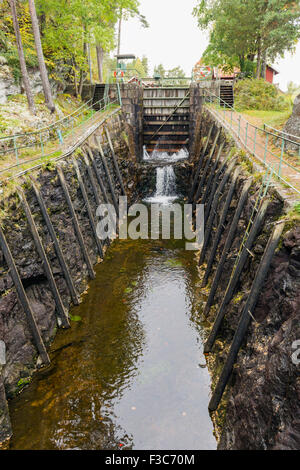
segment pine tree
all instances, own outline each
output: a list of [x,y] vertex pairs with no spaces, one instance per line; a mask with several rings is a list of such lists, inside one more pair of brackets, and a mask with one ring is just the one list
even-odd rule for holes
[[24,53],[21,35],[18,20],[17,13],[16,4],[15,0],[9,0],[10,4],[13,22],[16,39],[21,71],[22,80],[25,90],[27,98],[28,104],[29,109],[32,114],[36,114],[36,109],[32,92],[29,79]]
[[42,82],[43,90],[47,106],[51,112],[51,113],[55,113],[55,107],[53,99],[47,71],[44,58],[38,21],[35,4],[35,0],[28,0],[31,19],[36,51],[38,60],[40,73]]

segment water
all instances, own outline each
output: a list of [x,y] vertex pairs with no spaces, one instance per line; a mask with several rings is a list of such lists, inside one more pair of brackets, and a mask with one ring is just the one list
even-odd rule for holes
[[[113,243],[103,263],[96,267],[96,279],[90,283],[89,290],[81,305],[72,309],[71,314],[78,317],[71,330],[59,332],[52,346],[50,367],[36,375],[28,388],[9,404],[14,433],[10,449],[192,449],[216,449],[216,444],[208,409],[210,390],[210,378],[203,354],[203,335],[199,312],[203,302],[198,293],[199,278],[194,252],[184,250],[184,242],[180,240],[118,240]],[[167,166],[158,169],[156,198],[173,197],[176,189],[173,167]]]
[[156,168],[156,191],[153,197],[145,199],[145,201],[151,203],[166,204],[170,203],[178,198],[176,191],[176,181],[174,170],[170,164],[166,166]]
[[155,150],[150,154],[149,154],[144,145],[143,152],[143,160],[147,162],[148,161],[160,163],[173,163],[178,161],[187,159],[189,155],[189,154],[186,148],[182,148],[181,150],[176,153],[171,154],[167,152],[163,152]]

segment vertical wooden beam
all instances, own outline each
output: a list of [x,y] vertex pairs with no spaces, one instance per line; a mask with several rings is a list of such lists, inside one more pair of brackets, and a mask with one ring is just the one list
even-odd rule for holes
[[[91,148],[87,148],[92,166],[102,193],[104,201],[107,204],[109,204],[109,201],[105,186],[102,180],[102,178],[98,169],[93,155],[90,149]],[[91,165],[87,164],[87,167],[91,181],[93,180],[92,173],[90,170],[90,166]],[[89,160],[86,160],[86,164],[88,161]],[[100,204],[99,202],[98,206]]]
[[57,165],[57,171],[64,195],[70,211],[73,224],[78,241],[84,258],[84,260],[87,265],[88,272],[91,279],[95,279],[95,275],[90,258],[85,245],[81,230],[80,229],[78,221],[68,189],[66,183],[65,179],[64,174],[61,167]]
[[215,194],[212,206],[211,207],[209,216],[208,221],[205,227],[205,235],[203,245],[200,256],[199,263],[200,267],[204,261],[207,247],[211,236],[213,224],[216,214],[216,210],[219,200],[221,194],[233,170],[236,161],[232,161],[224,175],[218,189]]
[[9,273],[13,281],[17,291],[19,301],[25,312],[26,316],[34,341],[36,347],[44,364],[49,366],[50,360],[45,345],[41,336],[31,308],[19,274],[9,247],[2,229],[0,224],[0,243],[2,251],[9,269]]
[[199,176],[202,166],[204,157],[207,149],[210,138],[214,125],[215,124],[212,124],[209,130],[206,141],[204,145],[204,147],[199,159],[194,177],[191,190],[189,196],[189,202],[190,204],[193,200],[194,193],[195,191]]
[[219,128],[219,132],[218,130],[215,140],[205,164],[204,168],[196,193],[194,197],[195,202],[197,202],[200,196],[200,195],[202,188],[203,185],[206,178],[208,169],[212,161],[214,153],[216,146],[217,141],[221,132]]
[[98,145],[100,154],[104,169],[105,173],[109,188],[111,193],[114,206],[117,213],[118,213],[118,204],[117,197],[116,197],[113,185],[106,160],[106,159],[101,145],[99,141]]
[[109,145],[111,151],[114,164],[116,171],[117,176],[121,187],[122,195],[126,196],[125,188],[124,186],[122,177],[120,172],[118,163],[113,147],[108,129],[105,126],[105,130]]
[[55,301],[57,313],[63,327],[68,328],[70,327],[68,316],[66,312],[59,292],[57,288],[51,268],[46,254],[35,224],[29,205],[27,201],[24,192],[20,186],[18,189],[18,195],[21,201],[34,241],[36,248],[41,259],[46,276],[48,280],[53,297]]
[[217,409],[232,371],[233,367],[238,355],[239,350],[242,344],[249,325],[251,321],[252,313],[254,310],[263,284],[269,270],[270,265],[284,228],[285,222],[283,221],[276,225],[270,237],[254,279],[251,290],[240,318],[238,326],[236,331],[224,366],[209,405],[209,410],[214,411]]
[[205,344],[204,349],[206,353],[211,351],[225,315],[225,309],[227,305],[230,301],[233,295],[234,291],[243,269],[253,243],[261,227],[269,204],[268,200],[263,202],[261,207],[255,219],[250,231],[248,238],[245,243],[237,264],[234,269],[227,287],[220,307],[217,313],[216,318],[208,339]]
[[[219,147],[214,163],[210,172],[210,174],[207,181],[205,190],[200,202],[200,204],[205,204],[207,196],[211,190],[211,183],[216,174],[216,170],[219,163],[220,157],[225,144],[225,140],[224,142],[223,140]],[[226,162],[226,157],[225,160]]]
[[247,199],[248,195],[252,182],[251,178],[244,184],[241,196],[239,200],[238,205],[236,210],[226,239],[222,254],[219,262],[218,263],[217,269],[213,280],[204,312],[204,316],[207,317],[209,311],[214,299],[215,293],[216,293],[226,259],[234,238],[239,220],[243,209]]
[[222,176],[228,162],[228,159],[225,159],[218,170],[214,178],[211,186],[211,190],[209,194],[209,197],[205,205],[205,222],[206,224],[208,218],[209,218],[211,207],[220,179]]
[[[84,152],[84,159],[85,163],[88,173],[93,192],[96,202],[97,206],[99,207],[102,203],[99,196],[95,180],[92,169],[91,170],[90,162],[88,158]],[[89,148],[88,147],[88,152],[89,152],[93,167],[95,175],[96,173],[97,180],[101,190],[105,205],[106,204],[110,204],[106,191],[105,187],[99,172],[98,171],[93,155]],[[107,237],[106,242],[107,246],[109,246],[111,241]],[[111,221],[113,221],[113,218],[110,211],[108,210]]]
[[95,220],[93,214],[88,197],[85,187],[83,179],[80,172],[78,164],[76,160],[73,155],[72,160],[75,170],[80,187],[82,194],[86,207],[87,210],[90,223],[96,243],[99,254],[102,259],[103,259],[103,252],[102,245],[97,235]]
[[53,226],[47,210],[46,206],[41,194],[34,181],[31,176],[31,182],[44,219],[49,232],[60,264],[68,287],[74,305],[79,305],[79,297],[77,293],[71,276],[68,268],[61,248]]
[[229,208],[232,200],[234,191],[236,184],[237,178],[240,172],[239,166],[235,171],[234,175],[231,182],[230,186],[224,205],[216,232],[214,239],[212,248],[209,257],[205,274],[201,286],[204,287],[206,286],[213,264],[217,250],[221,237]]

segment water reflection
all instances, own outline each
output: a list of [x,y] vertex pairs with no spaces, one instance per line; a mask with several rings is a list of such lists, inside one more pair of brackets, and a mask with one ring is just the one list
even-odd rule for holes
[[51,368],[36,376],[29,388],[11,403],[11,414],[14,433],[11,449],[117,449],[121,447],[127,449],[208,449],[216,447],[211,421],[207,410],[210,381],[208,371],[198,365],[204,362],[199,325],[194,319],[195,308],[194,289],[197,278],[197,271],[192,252],[183,251],[182,242],[168,241],[140,241],[115,241],[104,262],[97,267],[97,279],[90,284],[89,292],[80,306],[73,309],[72,315],[80,316],[82,320],[73,324],[72,330],[59,333],[53,345]]

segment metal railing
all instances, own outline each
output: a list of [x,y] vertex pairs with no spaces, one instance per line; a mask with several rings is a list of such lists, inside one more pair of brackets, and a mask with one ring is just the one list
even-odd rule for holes
[[[300,189],[295,187],[291,182],[286,180],[294,177],[299,178],[300,168],[299,163],[293,164],[285,159],[285,147],[288,139],[270,132],[263,128],[258,127],[250,123],[239,113],[232,107],[219,97],[204,87],[203,94],[207,106],[225,125],[238,139],[246,150],[268,169],[272,169],[276,177],[283,183],[295,191],[300,195]],[[273,148],[271,139],[275,136],[280,142],[279,148]],[[290,174],[287,176],[287,171]]]
[[269,133],[275,137],[275,138],[280,137],[284,139],[285,143],[293,145],[296,148],[298,148],[298,156],[300,156],[300,137],[292,135],[281,130],[279,130],[267,124],[263,125],[264,130],[271,129],[271,132],[268,131]]
[[[112,100],[103,98],[94,104],[92,98],[71,114],[61,119],[46,127],[40,129],[36,131],[22,134],[16,134],[12,136],[0,138],[0,161],[8,164],[0,169],[0,176],[4,173],[19,167],[41,159],[45,159],[58,154],[65,143],[70,144],[74,143],[76,139],[76,130],[97,115],[105,111],[114,105],[119,103],[118,99]],[[11,160],[10,156],[15,159],[15,163],[11,164]],[[99,109],[96,111],[93,107],[98,105]],[[33,158],[30,158],[31,154]]]

